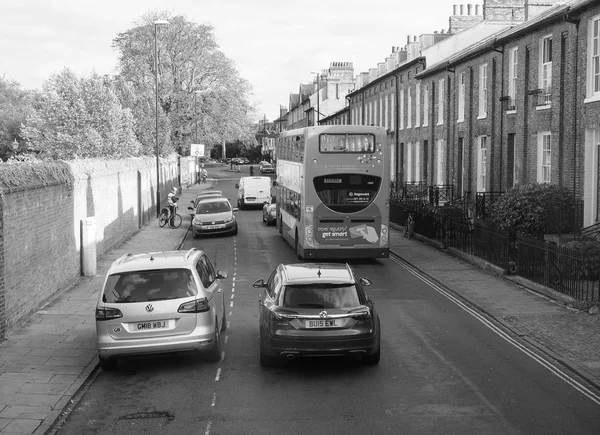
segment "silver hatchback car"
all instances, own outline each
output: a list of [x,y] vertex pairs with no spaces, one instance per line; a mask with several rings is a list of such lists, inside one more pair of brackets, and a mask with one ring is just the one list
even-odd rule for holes
[[119,358],[128,356],[178,352],[204,352],[210,361],[218,361],[220,357],[220,333],[226,329],[226,318],[224,290],[219,280],[227,278],[227,272],[215,270],[205,252],[194,248],[187,251],[172,251],[125,255],[115,261],[108,271],[95,311],[98,355],[100,366],[106,370],[115,368]]

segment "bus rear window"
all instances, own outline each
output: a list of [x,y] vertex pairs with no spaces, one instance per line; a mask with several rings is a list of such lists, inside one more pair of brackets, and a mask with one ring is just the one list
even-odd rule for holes
[[374,176],[362,174],[332,174],[316,177],[313,180],[315,189],[319,198],[325,206],[334,211],[341,212],[356,212],[364,209],[373,201],[380,189],[381,183],[381,178]]
[[321,134],[319,137],[319,151],[322,153],[375,153],[375,136],[371,134]]

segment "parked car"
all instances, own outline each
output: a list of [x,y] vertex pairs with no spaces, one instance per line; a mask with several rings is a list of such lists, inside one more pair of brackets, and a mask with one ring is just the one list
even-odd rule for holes
[[262,219],[268,226],[276,223],[276,197],[271,197],[269,202],[265,203],[263,206],[262,215]]
[[302,263],[300,264],[279,264],[267,280],[259,279],[253,283],[253,287],[262,289],[259,301],[260,359],[261,366],[271,365],[281,358],[293,359],[308,356],[337,356],[360,355],[367,364],[379,364],[381,350],[380,345],[381,329],[379,317],[372,301],[363,287],[371,285],[371,280],[358,275],[350,265],[338,263]]
[[218,190],[204,190],[199,192],[196,196],[196,198],[192,201],[190,202],[193,204],[194,208],[196,207],[199,200],[202,199],[219,197],[223,197],[223,195],[222,191]]
[[100,367],[106,370],[115,369],[120,358],[138,355],[195,351],[205,353],[210,361],[220,360],[220,333],[226,329],[226,317],[224,291],[220,280],[227,278],[227,273],[214,268],[205,252],[193,248],[187,251],[171,251],[123,255],[112,264],[107,273],[95,310],[97,346]]
[[228,198],[208,198],[199,200],[195,209],[192,206],[187,209],[192,211],[192,233],[194,238],[210,234],[220,234],[227,233],[233,235],[237,235],[238,231],[238,227],[235,214],[238,210],[237,208],[232,208]]
[[275,167],[270,163],[266,162],[262,164],[261,164],[259,169],[261,174],[270,173],[275,173]]

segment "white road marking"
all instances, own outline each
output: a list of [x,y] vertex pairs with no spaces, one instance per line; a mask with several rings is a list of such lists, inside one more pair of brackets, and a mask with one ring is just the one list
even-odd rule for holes
[[206,428],[205,435],[209,435],[210,433],[211,425],[211,421],[208,421],[207,424]]
[[216,392],[213,393],[213,398],[211,403],[211,407],[214,407],[216,403]]
[[[224,338],[224,344],[226,344],[228,340],[228,338],[227,334]],[[229,321],[228,323],[228,328],[229,326]]]
[[232,309],[233,305],[233,301],[230,302],[230,306]]
[[215,378],[215,382],[218,382],[220,378],[221,370],[223,370],[219,367],[217,371],[216,377]]
[[231,294],[231,299],[235,298],[234,297],[234,293]]
[[224,360],[225,358],[225,351],[222,351],[221,354],[221,360]]
[[597,404],[600,405],[600,396],[576,380],[547,360],[544,357],[537,354],[510,336],[490,321],[473,309],[468,306],[434,282],[429,279],[403,260],[395,257],[389,257],[395,262],[403,267],[412,274],[441,294],[453,302],[465,311],[470,314],[498,335],[521,351],[546,368],[557,377],[563,380]]

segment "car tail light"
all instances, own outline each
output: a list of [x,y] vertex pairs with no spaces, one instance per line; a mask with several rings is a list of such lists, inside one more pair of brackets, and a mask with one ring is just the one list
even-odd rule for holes
[[366,320],[371,318],[371,314],[370,310],[366,309],[362,309],[360,310],[354,311],[350,313],[351,317],[358,320]]
[[290,325],[290,321],[291,321],[298,317],[298,313],[292,313],[288,311],[270,310],[270,317],[271,329],[293,329],[293,325]]
[[181,304],[177,311],[180,313],[197,313],[210,311],[210,307],[207,298],[202,298],[200,299],[196,299],[192,301]]
[[123,316],[120,310],[115,308],[108,308],[104,307],[102,308],[97,308],[95,314],[96,320],[101,321],[114,319],[123,317]]

